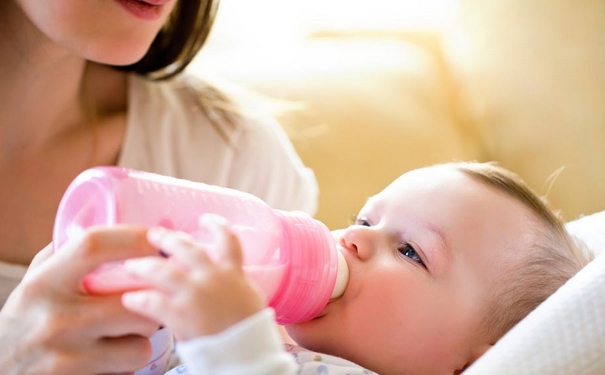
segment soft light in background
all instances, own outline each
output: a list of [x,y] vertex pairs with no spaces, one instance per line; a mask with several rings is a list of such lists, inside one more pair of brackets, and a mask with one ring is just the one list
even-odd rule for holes
[[[315,170],[321,189],[318,217],[334,229],[346,225],[365,201],[405,170],[454,159],[495,160],[521,174],[538,193],[546,193],[567,219],[605,209],[605,28],[605,2],[598,0],[376,0],[372,1],[320,0],[301,1],[285,0],[222,0],[214,32],[191,69],[203,76],[230,81],[269,97],[284,100],[298,108],[279,116],[306,164]],[[563,165],[565,169],[548,190],[548,177]]]

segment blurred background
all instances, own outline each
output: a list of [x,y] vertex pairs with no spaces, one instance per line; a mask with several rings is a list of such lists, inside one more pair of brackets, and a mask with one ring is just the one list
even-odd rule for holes
[[189,69],[204,77],[232,82],[260,94],[262,104],[276,113],[305,163],[314,170],[320,184],[320,205],[316,217],[333,229],[347,226],[368,197],[378,192],[400,174],[413,168],[455,160],[496,161],[521,175],[539,194],[546,196],[568,221],[605,208],[605,1],[601,0],[288,0],[221,0],[215,27],[207,44]]

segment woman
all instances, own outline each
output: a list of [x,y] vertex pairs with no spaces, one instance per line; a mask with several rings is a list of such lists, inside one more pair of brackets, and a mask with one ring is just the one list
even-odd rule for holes
[[[82,170],[98,165],[119,165],[249,191],[279,209],[298,209],[314,213],[318,189],[312,173],[304,167],[280,127],[270,119],[259,117],[247,118],[238,100],[200,81],[181,74],[207,38],[217,7],[217,1],[193,0],[7,0],[0,3],[0,213],[0,305],[14,288],[0,314],[0,366],[8,374],[125,374],[141,367],[150,356],[147,338],[158,328],[151,322],[122,309],[118,296],[91,296],[82,292],[81,278],[103,262],[154,253],[145,240],[145,228],[98,229],[87,232],[79,241],[68,244],[52,258],[47,245],[51,240],[52,225],[58,203],[69,182]],[[30,269],[20,281],[30,261]]]

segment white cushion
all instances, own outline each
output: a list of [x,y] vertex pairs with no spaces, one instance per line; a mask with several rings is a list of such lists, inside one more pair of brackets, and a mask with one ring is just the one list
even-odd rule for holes
[[566,227],[570,233],[583,241],[589,248],[596,255],[605,253],[605,210],[588,216],[583,217],[577,220],[567,223]]
[[499,342],[466,371],[463,375],[543,375],[596,375],[605,373],[605,211],[566,224],[569,232],[584,241],[597,256],[594,260],[590,263],[502,338]]

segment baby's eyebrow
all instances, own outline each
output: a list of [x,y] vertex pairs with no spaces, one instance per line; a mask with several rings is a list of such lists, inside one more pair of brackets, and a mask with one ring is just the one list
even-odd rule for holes
[[397,230],[397,235],[402,237],[400,241],[410,242],[419,247],[415,250],[420,250],[424,255],[424,261],[431,274],[434,276],[442,275],[454,261],[454,253],[452,248],[450,247],[447,234],[439,225],[420,215],[415,215],[411,216],[407,216],[400,225],[404,225]]
[[439,237],[447,256],[451,261],[453,257],[453,253],[450,246],[449,247],[449,242],[447,236],[441,231],[437,228],[431,228],[432,231]]
[[[422,227],[427,229],[430,232],[437,238],[440,243],[443,255],[445,255],[445,259],[448,263],[452,262],[454,258],[454,254],[451,247],[449,245],[448,237],[444,231],[436,225],[430,222],[423,220],[419,221],[419,223]],[[385,203],[386,202],[382,202],[378,194],[377,195],[369,196],[366,200],[364,207],[375,207]]]
[[[379,198],[376,198],[376,195],[372,195],[374,196],[369,196],[364,203],[362,207],[362,209],[366,209],[369,208],[376,207],[377,203],[377,200],[379,203]],[[359,210],[358,214],[360,212]]]
[[448,237],[439,227],[428,222],[423,222],[422,224],[424,228],[425,228],[430,232],[439,240],[441,249],[444,251],[439,252],[444,255],[448,263],[453,262],[454,254],[451,247],[449,245]]

